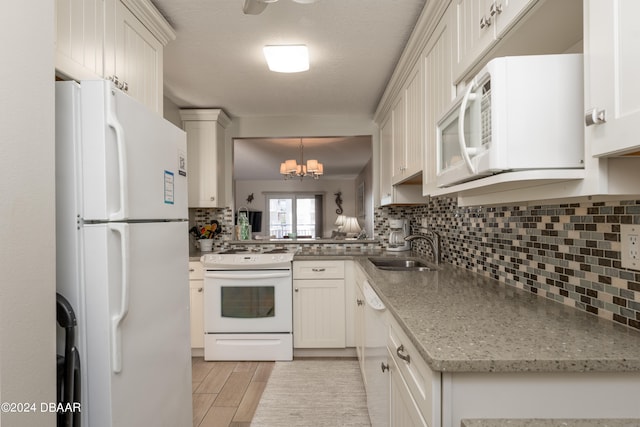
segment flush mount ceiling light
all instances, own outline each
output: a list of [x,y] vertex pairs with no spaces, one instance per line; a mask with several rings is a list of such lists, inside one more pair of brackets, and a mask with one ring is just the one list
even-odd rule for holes
[[[255,15],[262,13],[268,4],[277,2],[279,0],[245,0],[243,7],[244,14]],[[315,2],[318,0],[292,0],[296,3],[305,4],[310,4]]]
[[300,164],[294,159],[287,160],[280,165],[280,174],[282,174],[285,179],[289,179],[299,177],[301,181],[305,176],[309,176],[317,180],[323,173],[323,164],[315,160],[309,160],[304,164],[303,147],[303,142],[301,137],[300,139]]
[[306,45],[266,45],[263,49],[268,66],[271,71],[285,73],[291,73],[307,71],[309,68],[309,59],[308,50]]

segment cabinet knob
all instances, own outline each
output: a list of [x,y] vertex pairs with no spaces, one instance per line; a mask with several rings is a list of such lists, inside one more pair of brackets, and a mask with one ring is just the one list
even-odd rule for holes
[[113,75],[113,76],[108,77],[108,80],[111,80],[117,88],[123,91],[127,92],[128,90],[128,83],[120,80],[117,76]]
[[213,196],[212,196],[210,197],[210,201],[213,201],[211,202],[215,201],[215,197]]
[[480,21],[480,29],[483,29],[489,27],[491,24],[491,18],[486,18],[488,17],[483,16]]
[[357,299],[356,301],[358,306],[362,306],[364,303],[364,301],[360,299]]
[[384,374],[385,371],[389,371],[389,365],[384,363],[385,362],[381,362],[381,369]]
[[590,108],[592,109],[587,110],[585,114],[585,122],[586,126],[598,125],[601,124],[606,123],[606,110],[604,109]]
[[202,288],[198,288],[198,292],[200,293],[203,292],[203,288],[201,287]]
[[408,354],[403,354],[403,353],[405,350],[403,345],[400,345],[397,349],[397,356],[401,359],[405,361],[409,364],[410,364],[410,355]]
[[497,15],[501,13],[502,13],[502,5],[494,1],[491,5],[490,8],[490,15],[493,16]]
[[295,292],[299,292],[299,288],[295,288],[294,290]]

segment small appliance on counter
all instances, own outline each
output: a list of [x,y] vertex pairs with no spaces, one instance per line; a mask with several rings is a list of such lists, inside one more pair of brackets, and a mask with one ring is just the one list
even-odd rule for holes
[[388,251],[406,251],[410,250],[410,243],[404,239],[409,235],[409,221],[406,219],[389,219],[390,226],[389,241]]

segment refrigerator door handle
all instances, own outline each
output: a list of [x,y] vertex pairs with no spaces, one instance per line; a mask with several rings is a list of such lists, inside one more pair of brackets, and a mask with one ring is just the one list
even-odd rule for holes
[[114,212],[109,215],[110,220],[122,220],[128,218],[128,193],[127,189],[128,185],[126,147],[126,142],[124,129],[117,117],[115,105],[115,99],[116,93],[111,84],[105,86],[107,91],[106,96],[107,103],[106,114],[106,121],[109,127],[113,128],[115,132],[117,150],[118,154],[120,207],[118,211]]
[[121,324],[128,313],[129,309],[130,271],[129,258],[129,225],[125,223],[108,224],[109,229],[120,235],[121,263],[122,268],[121,275],[121,296],[119,309],[111,318],[112,323],[111,328],[112,340],[112,371],[117,374],[121,372],[122,368],[122,353]]

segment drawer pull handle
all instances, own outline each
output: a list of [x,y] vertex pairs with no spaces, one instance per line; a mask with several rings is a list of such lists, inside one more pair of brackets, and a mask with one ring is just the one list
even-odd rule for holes
[[397,349],[397,356],[401,359],[405,361],[409,364],[410,364],[410,355],[408,354],[402,354],[405,350],[403,345],[400,345]]
[[312,268],[312,271],[315,272],[324,272],[325,270],[325,268]]
[[189,272],[193,272],[196,270],[194,268],[190,268],[189,271]]
[[384,363],[385,362],[381,362],[381,369],[384,374],[385,371],[389,371],[389,365]]

